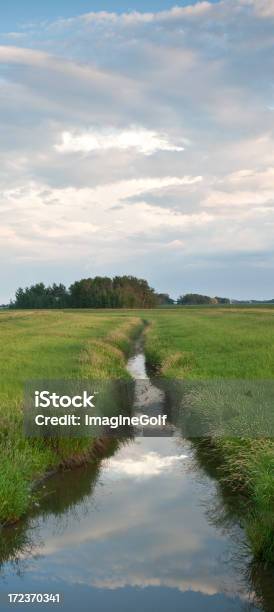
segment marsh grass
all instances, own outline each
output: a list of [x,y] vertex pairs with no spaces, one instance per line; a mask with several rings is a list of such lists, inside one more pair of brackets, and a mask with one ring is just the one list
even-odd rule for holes
[[[242,519],[254,556],[274,563],[274,444],[273,429],[274,407],[274,310],[270,308],[218,308],[214,307],[163,311],[150,316],[151,325],[147,328],[145,350],[148,364],[167,379],[185,381],[185,396],[183,395],[181,410],[188,410],[190,423],[206,425],[205,438],[192,440],[195,446],[207,444],[211,454],[218,457],[219,465],[218,472],[220,480],[233,490],[245,496],[245,512]],[[181,424],[185,432],[185,418]]]
[[0,313],[0,333],[2,350],[0,354],[0,492],[0,524],[14,522],[26,512],[35,497],[33,483],[48,471],[67,464],[78,464],[82,461],[88,460],[93,442],[90,438],[42,440],[25,438],[23,434],[22,411],[23,388],[26,380],[43,379],[119,378],[128,376],[125,369],[126,357],[129,351],[134,337],[142,327],[141,319],[129,313],[117,312],[67,311],[46,311],[6,312]]

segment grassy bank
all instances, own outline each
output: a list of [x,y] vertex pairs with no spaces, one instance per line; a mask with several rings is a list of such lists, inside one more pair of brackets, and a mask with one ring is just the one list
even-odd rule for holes
[[70,462],[79,463],[89,457],[92,444],[91,439],[66,439],[50,441],[28,439],[24,437],[22,427],[22,405],[24,382],[29,379],[56,379],[115,378],[128,376],[125,369],[126,358],[134,337],[142,327],[141,318],[122,311],[110,312],[74,311],[5,311],[0,314],[0,336],[1,340],[0,371],[0,524],[15,521],[25,513],[34,499],[32,488],[33,482],[42,477],[48,471]]
[[[241,420],[243,431],[240,437],[226,433],[222,435],[212,434],[208,439],[196,440],[195,444],[207,445],[211,453],[217,455],[219,478],[235,491],[245,496],[246,514],[242,520],[255,557],[274,562],[274,440],[268,437],[249,437],[244,431],[249,432],[251,415],[247,410],[241,412],[240,400],[234,392],[233,402],[236,406],[235,417],[231,409],[232,392],[227,384],[228,379],[242,380],[242,390],[248,381],[255,387],[262,388],[264,380],[274,379],[274,311],[270,308],[228,308],[205,309],[201,308],[166,311],[149,316],[151,324],[147,331],[146,344],[146,356],[149,364],[165,377],[185,380],[189,390],[189,381],[195,381],[196,385],[201,381],[222,381],[223,391],[216,384],[210,394],[201,392],[197,403],[197,394],[193,397],[191,419],[211,416],[211,421],[217,422],[224,404],[228,409],[230,429],[234,418],[236,424]],[[188,394],[189,407],[191,410],[191,394]],[[227,432],[231,431],[226,423]]]
[[[24,382],[29,379],[117,378],[126,376],[125,363],[134,336],[142,327],[142,317],[149,322],[146,334],[146,354],[148,362],[165,377],[197,382],[222,380],[223,390],[217,384],[218,403],[211,387],[209,394],[200,393],[199,403],[190,401],[193,416],[217,422],[222,402],[218,400],[224,397],[228,406],[232,396],[226,392],[225,381],[253,381],[255,404],[259,404],[262,380],[274,380],[274,308],[200,308],[196,307],[135,311],[7,311],[0,313],[0,334],[2,350],[0,356],[0,523],[16,520],[25,513],[34,499],[33,482],[42,477],[47,471],[66,464],[77,464],[91,456],[92,440],[88,439],[64,439],[52,442],[26,439],[22,431],[22,402]],[[218,457],[219,477],[232,488],[245,496],[246,513],[244,523],[255,556],[274,561],[274,442],[265,436],[260,438],[233,437],[227,429],[226,435],[213,435],[206,441],[211,453]],[[250,430],[249,395],[243,386],[242,396],[248,398],[242,423],[246,432]],[[235,420],[230,419],[228,424],[238,426],[236,410]],[[237,404],[241,394],[233,386]]]

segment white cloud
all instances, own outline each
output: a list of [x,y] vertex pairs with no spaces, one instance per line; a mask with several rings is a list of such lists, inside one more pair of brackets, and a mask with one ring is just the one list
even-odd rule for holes
[[190,185],[202,182],[202,176],[184,176],[180,177],[172,176],[160,176],[158,177],[147,177],[121,181],[121,182],[100,185],[88,191],[89,197],[91,201],[105,205],[111,206],[129,198],[139,195],[145,192],[161,189],[166,187],[184,185]]
[[274,17],[274,1],[272,0],[241,0],[242,4],[245,5],[250,5],[254,10],[257,16],[265,18],[270,17]]
[[128,198],[182,184],[186,186],[201,182],[201,177],[187,177],[158,177],[130,180],[100,185],[94,188],[50,188],[46,185],[33,182],[27,183],[15,188],[3,190],[0,194],[0,220],[5,231],[2,235],[2,245],[4,249],[8,248],[15,257],[49,261],[60,256],[60,241],[62,241],[62,259],[67,262],[76,257],[86,257],[97,252],[102,261],[113,260],[111,250],[118,247],[122,251],[131,248],[127,241],[143,232],[149,236],[151,232],[159,231],[163,228],[189,227],[211,219],[207,213],[174,216],[170,211],[159,207],[151,206],[145,202],[127,203]]
[[54,68],[54,63],[56,70],[58,65],[63,64],[63,67],[65,67],[65,63],[49,54],[39,50],[34,50],[22,47],[13,46],[9,45],[5,46],[0,44],[0,63],[17,64],[21,64],[33,66],[46,67],[50,66],[50,67]]
[[[19,71],[14,74],[18,82],[25,79],[29,88],[35,88],[39,96],[39,87],[46,92],[47,98],[55,97],[58,91],[62,97],[61,101],[64,114],[64,90],[71,91],[74,97],[77,89],[82,90],[82,95],[101,99],[101,103],[107,104],[106,99],[111,103],[121,104],[121,91],[126,98],[129,104],[131,99],[134,106],[140,102],[139,90],[133,79],[123,75],[100,69],[93,64],[87,64],[78,62],[63,58],[47,52],[20,47],[7,45],[7,46],[0,45],[0,64],[24,66],[30,69],[22,77]],[[39,67],[42,71],[42,79],[38,73],[33,70]],[[100,108],[100,101],[98,105]]]
[[227,176],[226,179],[227,184],[237,189],[238,189],[241,185],[243,189],[250,188],[255,192],[255,196],[260,195],[260,191],[274,191],[274,167],[265,167],[262,171],[256,168],[252,168],[239,170]]
[[60,153],[88,153],[92,151],[102,151],[110,149],[118,149],[122,150],[133,149],[145,155],[151,155],[159,151],[169,151],[180,152],[184,150],[184,147],[176,145],[170,142],[167,136],[148,129],[133,127],[120,130],[116,129],[105,129],[99,130],[94,128],[84,132],[74,132],[66,131],[61,134],[61,142],[55,145],[55,149]]
[[162,23],[164,22],[175,21],[181,18],[198,17],[208,13],[212,8],[211,2],[203,1],[183,7],[175,6],[167,10],[154,12],[148,12],[130,11],[126,13],[119,14],[114,12],[102,11],[91,12],[83,14],[78,17],[74,17],[66,19],[60,19],[54,23],[50,26],[54,28],[73,24],[80,21],[89,24],[121,24],[131,26],[141,24]]
[[274,204],[274,189],[270,190],[263,190],[262,192],[258,192],[241,190],[235,190],[232,192],[220,191],[216,190],[211,193],[203,202],[204,206],[211,208],[220,207],[228,207],[232,206],[240,208],[241,206],[245,206],[250,208],[256,205],[264,204],[272,201]]
[[149,452],[133,459],[129,457],[125,459],[112,458],[107,471],[116,476],[135,477],[139,478],[142,477],[148,477],[159,476],[162,472],[167,471],[172,469],[183,460],[187,458],[185,454],[169,456],[163,456],[155,452]]

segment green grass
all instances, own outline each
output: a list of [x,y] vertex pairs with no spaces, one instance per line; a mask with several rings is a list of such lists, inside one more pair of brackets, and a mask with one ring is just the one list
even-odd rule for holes
[[201,308],[200,307],[158,311],[153,315],[148,314],[147,318],[152,322],[147,339],[146,350],[148,361],[161,367],[161,372],[168,376],[195,379],[217,378],[219,377],[248,379],[257,378],[265,379],[274,378],[274,309],[260,308],[256,309],[220,308]]
[[[262,382],[274,380],[274,310],[270,308],[198,308],[161,310],[161,312],[147,315],[150,322],[146,336],[146,357],[149,364],[167,379],[181,379],[182,401],[182,410],[188,410],[189,420],[204,421],[215,429],[207,439],[193,441],[196,446],[207,444],[210,452],[218,458],[220,480],[246,497],[246,512],[242,520],[255,557],[274,562],[274,440],[268,436],[254,437],[255,418],[260,418],[265,407],[273,413],[274,384]],[[223,418],[225,409],[229,417],[227,421]],[[217,427],[221,422],[222,428],[221,434]]]
[[[138,311],[69,311],[0,311],[0,335],[1,343],[0,366],[0,523],[16,520],[27,511],[34,498],[32,484],[48,470],[70,461],[80,461],[90,456],[91,439],[64,439],[48,442],[24,438],[22,431],[22,402],[24,382],[29,379],[92,378],[122,377],[126,375],[125,360],[134,336],[142,327],[141,319],[146,319],[149,324],[146,331],[146,356],[149,364],[167,379],[175,378],[197,384],[216,381],[207,396],[202,390],[195,405],[190,393],[191,414],[216,422],[223,402],[216,401],[216,393],[224,397],[226,406],[232,401],[239,403],[244,431],[248,433],[250,422],[248,411],[254,410],[248,401],[240,402],[240,393],[234,385],[226,394],[226,381],[234,379],[255,385],[253,405],[260,399],[262,380],[274,380],[274,309],[270,307],[191,307]],[[218,456],[219,478],[230,487],[246,496],[246,512],[244,523],[255,556],[274,561],[274,442],[265,436],[260,439],[248,438],[246,434],[236,438],[227,430],[225,435],[212,434],[208,442],[211,454]],[[230,425],[239,425],[237,411],[235,419],[230,420]],[[268,402],[272,398],[270,386]],[[218,386],[221,379],[223,387]]]
[[14,522],[25,513],[34,499],[32,487],[34,481],[40,478],[45,472],[71,460],[78,461],[88,458],[92,443],[90,439],[64,439],[48,441],[28,439],[23,435],[22,416],[22,405],[24,382],[29,379],[56,379],[115,378],[128,376],[125,369],[126,358],[133,337],[142,327],[141,319],[131,313],[115,312],[67,311],[24,311],[10,312],[0,312],[0,337],[1,341],[0,370],[0,523]]

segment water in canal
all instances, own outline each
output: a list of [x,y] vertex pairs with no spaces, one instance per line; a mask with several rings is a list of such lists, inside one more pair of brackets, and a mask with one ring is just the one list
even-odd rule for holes
[[[6,593],[62,593],[61,604],[32,604],[27,607],[32,610],[61,608],[67,612],[83,611],[106,612],[152,611],[223,612],[263,610],[274,611],[274,588],[271,572],[253,564],[240,526],[231,509],[233,504],[220,489],[207,466],[202,467],[191,444],[175,431],[173,436],[156,438],[138,437],[119,446],[111,457],[103,459],[95,466],[88,466],[56,475],[45,483],[41,504],[34,508],[30,516],[15,527],[2,530],[0,547],[1,571],[0,579],[1,593],[0,609],[4,612],[14,607],[7,604]],[[136,379],[147,377],[141,347],[128,362],[128,369]],[[146,413],[150,403],[163,402],[162,393],[147,380]],[[135,409],[139,411],[144,399],[140,395],[137,382]],[[24,608],[27,604],[17,605]]]

